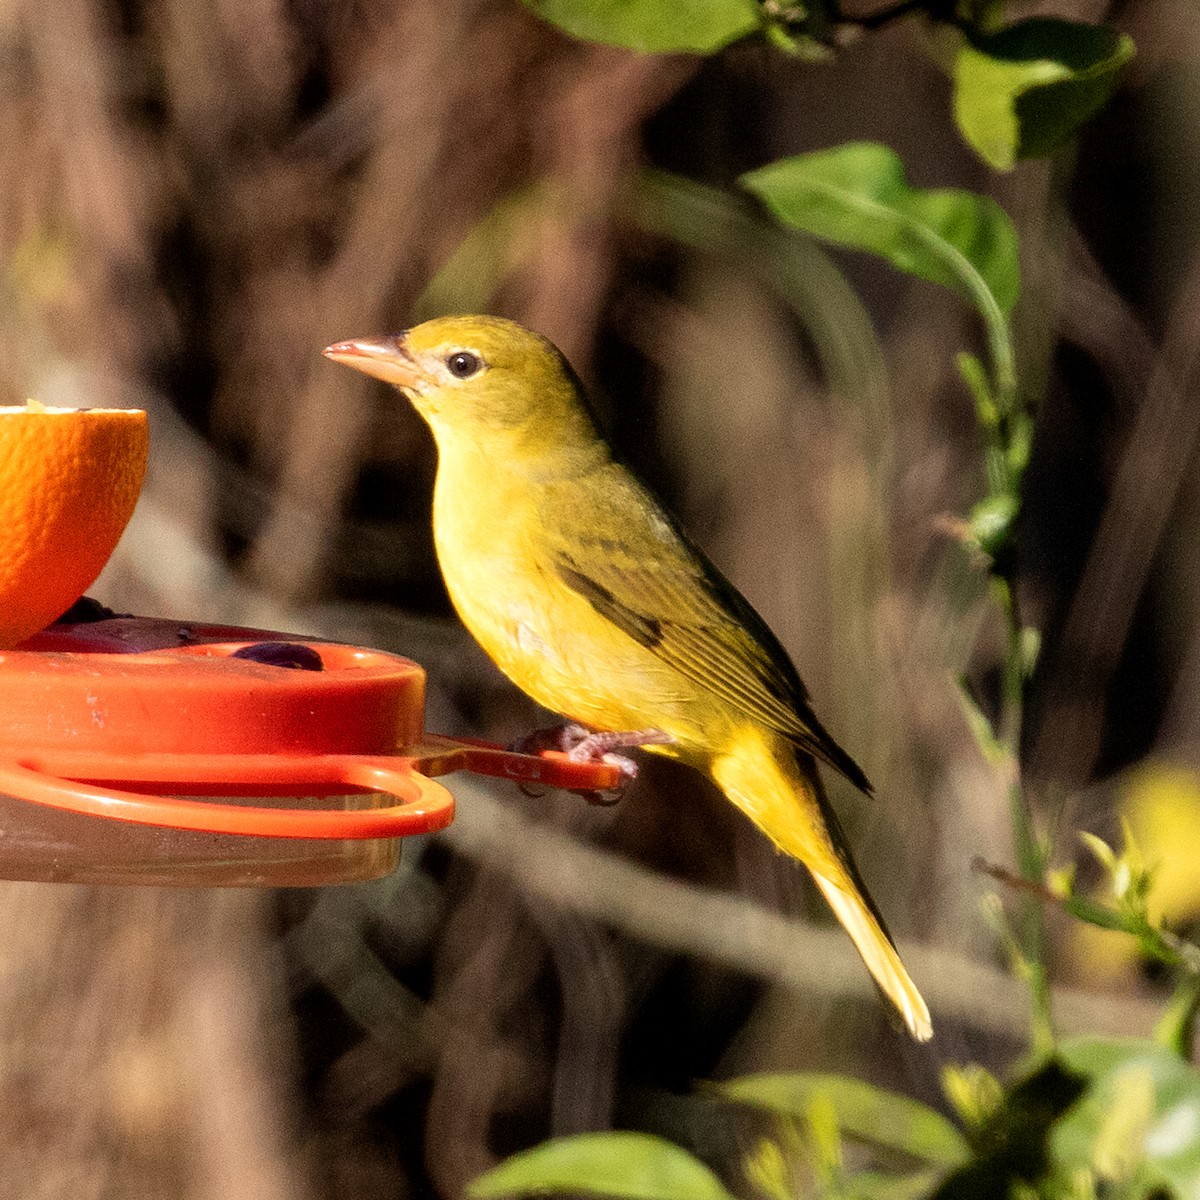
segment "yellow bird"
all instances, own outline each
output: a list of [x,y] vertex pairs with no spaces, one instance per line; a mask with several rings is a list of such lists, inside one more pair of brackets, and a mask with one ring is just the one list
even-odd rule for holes
[[858,874],[818,775],[816,759],[827,763],[868,794],[871,789],[862,771],[821,726],[810,706],[807,691],[773,633],[632,473],[615,460],[588,413],[580,383],[561,353],[547,340],[510,321],[485,315],[434,319],[395,336],[347,341],[326,348],[325,356],[395,385],[430,425],[440,454],[432,508],[436,548],[450,597],[468,629],[504,672],[537,702],[595,730],[624,734],[599,744],[642,744],[703,771],[779,848],[804,863],[876,980],[918,1040],[931,1037],[930,1016]]

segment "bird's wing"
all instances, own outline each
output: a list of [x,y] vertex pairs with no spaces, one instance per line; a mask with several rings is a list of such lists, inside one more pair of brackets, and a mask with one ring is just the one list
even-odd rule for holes
[[553,567],[560,579],[602,615],[677,671],[755,721],[774,730],[805,751],[828,763],[868,794],[872,789],[862,770],[822,727],[810,707],[807,691],[778,640],[759,615],[641,488],[630,479],[628,488],[605,490],[604,519],[587,530],[565,528],[571,510],[557,509],[545,516],[564,536],[554,538]]

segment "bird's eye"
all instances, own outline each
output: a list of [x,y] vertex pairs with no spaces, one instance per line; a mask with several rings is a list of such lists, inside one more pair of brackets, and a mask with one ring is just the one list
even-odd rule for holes
[[468,351],[457,351],[449,356],[446,360],[446,367],[452,375],[460,379],[466,379],[478,373],[483,367],[482,360],[475,354]]

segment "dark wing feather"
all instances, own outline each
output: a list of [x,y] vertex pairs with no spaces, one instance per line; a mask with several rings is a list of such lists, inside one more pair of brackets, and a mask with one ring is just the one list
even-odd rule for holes
[[564,528],[564,512],[577,512],[579,507],[559,508],[548,518],[565,536],[553,540],[561,548],[554,553],[553,567],[567,586],[585,598],[599,613],[674,669],[759,723],[778,732],[802,750],[828,763],[868,795],[872,788],[861,769],[821,726],[810,706],[807,692],[782,646],[759,615],[637,483],[620,468],[609,468],[622,474],[617,488],[611,473],[596,493],[606,500],[599,533]]

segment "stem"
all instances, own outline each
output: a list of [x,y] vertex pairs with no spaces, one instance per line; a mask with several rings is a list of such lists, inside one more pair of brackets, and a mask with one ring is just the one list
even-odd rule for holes
[[[947,257],[958,258],[958,274],[983,319],[992,376],[995,418],[984,422],[988,498],[1011,500],[1014,513],[1019,508],[1028,437],[1027,415],[1020,407],[1015,352],[1008,320],[980,273],[954,248]],[[1044,864],[1033,815],[1021,780],[1020,751],[1026,670],[1025,641],[1011,555],[1006,549],[1002,561],[992,563],[992,589],[1005,622],[1006,639],[999,715],[995,731],[1009,761],[1008,800],[1016,861],[1022,878],[1033,888],[1044,888]],[[1036,1055],[1050,1053],[1054,1045],[1050,980],[1046,962],[1046,932],[1043,908],[1031,892],[1020,900],[1019,933],[1031,991],[1031,1047]]]
[[1023,714],[1025,668],[1024,657],[1023,632],[1015,590],[1015,583],[1006,577],[996,576],[992,585],[1006,624],[1006,649],[1003,667],[1001,701],[997,735],[1016,761],[1019,751]]
[[[1012,774],[1008,786],[1008,798],[1016,861],[1021,877],[1032,889],[1043,887],[1044,864],[1033,817],[1020,777],[1019,759],[1025,676],[1023,629],[1013,581],[995,576],[993,590],[1005,619],[1007,636],[1000,712],[997,732],[1012,765]],[[1045,960],[1046,936],[1043,908],[1032,890],[1021,897],[1019,921],[1020,940],[1027,967],[1031,994],[1031,1044],[1035,1054],[1049,1053],[1054,1045],[1050,980]]]
[[1185,1061],[1191,1062],[1197,1016],[1200,1011],[1200,979],[1195,975],[1185,973],[1180,977],[1170,1003],[1155,1029],[1154,1040],[1172,1050]]
[[1000,417],[997,431],[989,432],[989,445],[1008,458],[1008,436],[1014,418],[1017,414],[1018,396],[1015,353],[1008,321],[990,288],[978,270],[961,251],[921,224],[914,222],[909,229],[911,233],[950,267],[982,317],[993,377],[993,385]]

